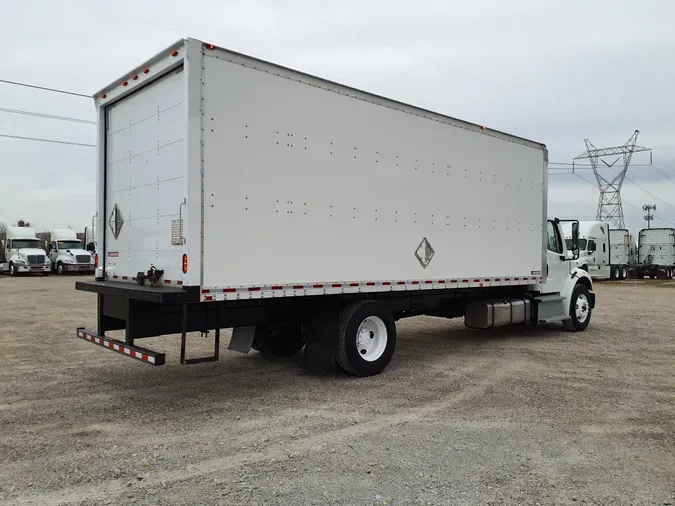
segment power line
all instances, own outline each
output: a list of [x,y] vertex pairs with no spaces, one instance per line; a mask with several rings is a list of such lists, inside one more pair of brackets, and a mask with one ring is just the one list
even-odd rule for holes
[[671,182],[675,184],[675,180],[674,179],[659,168],[656,166],[652,165],[653,168],[660,174],[664,177]]
[[92,96],[84,94],[63,90],[24,83],[25,82],[19,82],[0,79],[0,83],[30,88],[68,95],[87,98],[91,100]]
[[96,125],[96,121],[77,118],[67,117],[47,114],[29,111],[3,108],[0,108],[0,112],[25,115],[30,116],[66,121]]
[[662,221],[671,225],[675,226],[675,223],[672,222],[655,215],[652,215],[654,219],[658,219]]
[[76,142],[64,141],[48,139],[31,137],[19,136],[4,134],[0,134],[0,137],[32,141],[41,142],[60,144],[76,146],[89,147],[95,148],[97,146],[94,144],[80,143]]

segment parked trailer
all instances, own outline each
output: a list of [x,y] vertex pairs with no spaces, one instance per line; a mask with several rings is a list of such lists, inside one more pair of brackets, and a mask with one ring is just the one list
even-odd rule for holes
[[664,279],[672,279],[675,272],[675,228],[653,228],[639,230],[638,243],[638,261],[637,274],[639,278],[649,277],[653,279],[657,278]]
[[71,229],[54,229],[50,231],[49,257],[51,261],[52,270],[60,274],[79,272],[94,273],[94,258],[91,253],[85,250],[83,244],[77,237],[77,233]]
[[[181,333],[181,364],[218,360],[220,328],[234,328],[228,349],[246,353],[252,348],[271,355],[292,355],[304,348],[302,366],[324,372],[338,365],[349,374],[367,376],[383,372],[395,352],[397,319],[412,316],[464,317],[467,327],[486,328],[525,323],[561,322],[572,332],[587,328],[595,301],[590,275],[571,264],[579,256],[565,247],[561,221],[547,219],[547,151],[544,145],[360,91],[192,39],[177,42],[94,96],[98,112],[97,252],[99,260],[95,281],[76,283],[76,288],[98,294],[97,331],[78,328],[76,336],[146,363],[163,365],[166,355],[136,345],[141,338]],[[214,356],[188,359],[186,349],[188,331],[214,332]],[[123,341],[109,338],[105,332],[125,329]],[[519,244],[518,253],[494,245]]]
[[[581,269],[585,270],[595,279],[625,280],[635,271],[636,258],[635,248],[631,246],[632,236],[627,229],[610,229],[609,222],[591,220],[591,221],[579,221],[579,240],[580,256],[577,262]],[[571,239],[571,224],[565,224],[565,236],[569,246]]]
[[0,250],[0,274],[8,274],[15,276],[22,274],[39,273],[44,276],[48,276],[50,272],[50,260],[41,246],[41,241],[37,237],[35,230],[29,227],[8,227],[3,246]]

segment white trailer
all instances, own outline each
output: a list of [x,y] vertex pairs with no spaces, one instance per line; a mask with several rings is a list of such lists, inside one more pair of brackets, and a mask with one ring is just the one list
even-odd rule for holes
[[649,277],[653,279],[657,278],[666,279],[672,279],[675,273],[675,229],[671,228],[652,228],[639,230],[638,241],[638,265],[637,269],[639,278]]
[[[94,96],[98,112],[97,252],[99,260],[95,281],[77,283],[76,288],[98,294],[97,331],[77,330],[78,337],[150,364],[163,365],[166,355],[136,346],[137,339],[181,333],[181,363],[218,360],[220,328],[234,328],[229,349],[246,353],[252,348],[272,355],[289,355],[304,349],[302,364],[308,369],[326,371],[337,363],[345,372],[363,377],[383,371],[395,351],[397,319],[424,314],[447,318],[464,317],[468,327],[486,328],[523,323],[561,322],[572,332],[587,328],[595,301],[590,275],[571,264],[579,256],[566,248],[559,220],[547,220],[547,151],[545,145],[360,91],[192,39],[177,42]],[[213,357],[186,359],[188,331],[215,331]],[[125,329],[124,340],[108,338],[105,331]],[[508,246],[518,243],[518,253]]]
[[41,246],[41,241],[37,237],[35,230],[29,227],[8,227],[4,243],[0,249],[0,274],[9,274],[13,276],[17,276],[21,274],[39,273],[44,276],[48,276],[50,272],[50,260]]
[[[627,229],[610,229],[610,222],[592,221],[579,221],[579,243],[580,255],[577,263],[581,268],[589,273],[593,279],[623,280],[628,278],[631,272],[635,271],[635,248],[630,246],[633,237]],[[571,239],[571,224],[565,224],[565,236],[569,247]]]
[[84,249],[82,242],[78,239],[75,231],[71,229],[54,229],[50,231],[49,257],[51,261],[52,270],[60,274],[79,272],[79,273],[94,273],[94,258],[92,254]]

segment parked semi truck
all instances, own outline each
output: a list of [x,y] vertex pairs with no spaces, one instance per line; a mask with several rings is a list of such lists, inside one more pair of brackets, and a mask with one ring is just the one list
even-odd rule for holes
[[52,270],[60,274],[65,274],[69,272],[80,272],[94,273],[94,258],[92,254],[84,249],[82,242],[78,239],[75,231],[71,229],[55,229],[50,231],[50,235],[51,241],[49,247],[49,255],[51,262]]
[[[578,257],[578,221],[568,248],[559,219],[547,219],[547,148],[542,144],[377,96],[192,39],[177,42],[94,95],[98,113],[97,244],[98,264],[95,280],[76,282],[77,289],[97,293],[97,329],[77,328],[77,337],[154,366],[165,363],[165,355],[139,346],[139,340],[153,336],[181,334],[181,364],[218,360],[220,328],[234,328],[228,349],[248,354],[251,348],[273,356],[293,355],[303,349],[302,366],[315,371],[330,371],[336,364],[350,375],[367,376],[383,372],[393,356],[397,338],[395,321],[412,316],[463,317],[468,327],[483,329],[508,325],[558,323],[571,331],[584,331],[590,323],[595,298],[591,277],[573,263]],[[188,359],[187,335],[197,331],[213,333],[214,355]],[[105,333],[124,329],[124,337],[114,339]],[[496,247],[516,243],[518,248]]]
[[50,260],[43,249],[34,229],[29,227],[8,227],[3,246],[1,250],[0,269],[0,274],[9,274],[14,276],[22,274],[36,273],[40,273],[44,276],[48,276],[50,272]]
[[675,228],[652,228],[639,230],[638,241],[638,259],[637,274],[639,278],[649,277],[653,279],[657,278],[664,279],[672,279],[675,273]]
[[[593,279],[601,279],[622,280],[627,279],[635,271],[637,254],[633,235],[626,229],[610,229],[610,222],[596,221],[579,221],[579,243],[580,255],[577,263],[581,268],[589,273]],[[568,246],[571,242],[571,224],[567,223],[565,227],[565,235]]]

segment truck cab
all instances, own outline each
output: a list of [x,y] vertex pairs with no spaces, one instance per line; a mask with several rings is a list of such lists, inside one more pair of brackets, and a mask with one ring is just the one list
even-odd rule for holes
[[51,239],[49,247],[50,252],[49,255],[51,261],[52,269],[59,274],[64,274],[68,272],[86,272],[90,273],[94,271],[94,258],[92,254],[84,249],[82,242],[78,239],[75,231],[70,229],[58,229],[50,231]]
[[2,247],[3,258],[0,261],[0,273],[7,273],[14,276],[21,274],[36,273],[41,273],[44,277],[50,274],[50,260],[47,256],[45,250],[41,248],[41,244],[33,228],[25,227],[10,227],[7,231],[6,238]]

